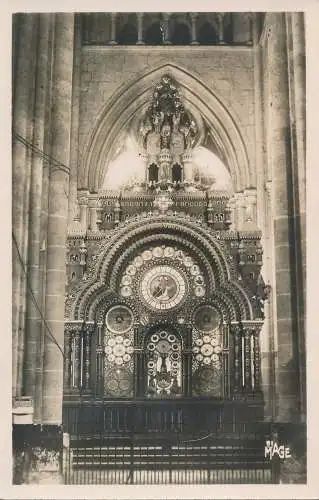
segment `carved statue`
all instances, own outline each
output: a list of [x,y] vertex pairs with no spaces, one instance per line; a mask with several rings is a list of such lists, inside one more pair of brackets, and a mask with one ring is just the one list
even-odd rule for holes
[[172,119],[173,123],[173,129],[175,133],[176,131],[177,133],[180,122],[180,119],[181,117],[179,112],[175,112],[173,115]]
[[160,166],[160,180],[163,181],[169,181],[170,179],[170,165],[167,163],[162,163]]
[[160,153],[160,136],[159,132],[155,131],[156,132],[150,132],[147,137],[147,151],[150,155],[154,156]]

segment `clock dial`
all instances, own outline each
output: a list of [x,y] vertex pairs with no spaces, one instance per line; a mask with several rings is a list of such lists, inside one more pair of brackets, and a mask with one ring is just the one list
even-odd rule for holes
[[185,280],[181,273],[170,266],[162,265],[164,266],[155,266],[145,273],[141,281],[141,293],[142,297],[149,307],[156,310],[168,310],[178,305],[184,297],[186,293],[186,285]]
[[108,329],[113,333],[125,333],[131,329],[133,324],[133,315],[130,309],[122,305],[118,305],[113,307],[107,312],[106,319],[106,324]]
[[203,346],[201,348],[201,352],[204,356],[208,356],[212,354],[214,349],[213,348],[210,344],[203,344]]
[[198,308],[195,314],[194,319],[195,324],[198,330],[204,332],[211,332],[215,330],[219,326],[221,319],[219,313],[213,306],[207,305],[203,305]]

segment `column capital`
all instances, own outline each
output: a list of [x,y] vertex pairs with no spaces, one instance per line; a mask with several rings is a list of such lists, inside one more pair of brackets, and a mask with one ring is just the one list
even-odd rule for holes
[[86,322],[85,324],[84,322],[83,328],[87,335],[91,335],[95,332],[96,328],[96,327],[95,323],[91,322]]
[[88,197],[88,201],[90,209],[91,208],[95,208],[97,205],[98,198],[98,194],[96,193],[90,193]]
[[233,335],[237,336],[241,334],[242,332],[242,328],[241,324],[237,323],[231,323],[230,326],[230,331]]
[[65,332],[74,334],[79,333],[80,333],[83,325],[83,322],[81,321],[68,321],[70,322],[65,322],[64,328],[65,330]]
[[78,195],[77,197],[79,205],[87,205],[89,200],[89,191],[87,190],[80,190],[79,192],[78,190]]
[[259,336],[261,330],[264,323],[264,322],[259,320],[257,321],[251,321],[247,320],[249,321],[243,321],[242,324],[244,335],[246,331],[250,335],[254,335]]

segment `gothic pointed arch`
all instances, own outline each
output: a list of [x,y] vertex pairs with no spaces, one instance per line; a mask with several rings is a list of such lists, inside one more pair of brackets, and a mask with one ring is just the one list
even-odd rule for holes
[[146,110],[154,85],[163,75],[168,74],[178,83],[186,106],[193,114],[198,122],[204,120],[214,138],[224,162],[230,172],[235,191],[241,191],[247,187],[255,185],[255,173],[249,162],[246,146],[239,128],[230,112],[219,97],[214,94],[203,82],[186,70],[171,64],[166,64],[145,73],[129,84],[121,87],[112,97],[101,111],[92,130],[86,145],[80,170],[79,182],[81,187],[97,192],[103,181],[103,176],[117,143],[118,138],[128,126],[137,114],[141,115]]

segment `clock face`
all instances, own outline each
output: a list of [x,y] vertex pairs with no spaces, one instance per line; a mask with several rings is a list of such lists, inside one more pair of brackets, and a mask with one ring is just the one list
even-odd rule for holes
[[164,265],[162,266],[154,266],[153,268],[146,272],[141,281],[141,293],[144,300],[152,309],[159,310],[168,310],[178,305],[184,297],[186,293],[186,285],[185,280],[181,273],[170,266]]
[[219,313],[213,306],[209,305],[203,305],[198,308],[194,316],[195,325],[198,330],[204,332],[210,332],[215,330],[220,325],[221,319]]
[[125,333],[131,329],[133,325],[133,319],[134,321],[133,315],[131,311],[128,307],[121,305],[116,305],[111,308],[107,313],[106,318],[106,324],[108,329],[113,333],[117,334],[121,333]]

